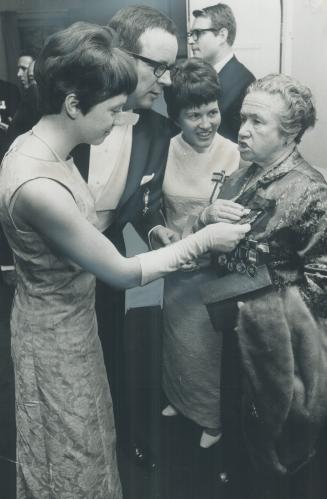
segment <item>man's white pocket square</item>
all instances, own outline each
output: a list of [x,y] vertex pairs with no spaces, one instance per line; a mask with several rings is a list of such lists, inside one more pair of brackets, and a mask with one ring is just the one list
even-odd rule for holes
[[154,173],[150,174],[152,175],[147,175],[143,176],[143,177],[140,183],[140,186],[144,185],[152,180],[154,176]]

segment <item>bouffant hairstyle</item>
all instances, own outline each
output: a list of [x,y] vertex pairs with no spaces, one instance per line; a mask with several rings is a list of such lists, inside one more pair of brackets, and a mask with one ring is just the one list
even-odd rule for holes
[[133,61],[127,54],[115,47],[115,34],[112,29],[84,22],[78,22],[65,29],[55,33],[48,38],[36,62],[34,71],[39,93],[39,106],[42,114],[59,114],[67,94],[74,93],[78,100],[81,111],[84,115],[95,105],[119,94],[131,94],[137,86],[137,76]]
[[110,20],[108,24],[112,29],[114,29],[118,36],[120,47],[125,50],[139,54],[142,48],[139,42],[139,38],[146,30],[158,28],[163,30],[177,37],[177,28],[173,20],[158,10],[148,6],[140,5],[132,5],[120,9]]
[[164,95],[167,106],[167,111],[171,119],[177,120],[182,109],[187,109],[200,106],[214,101],[218,101],[220,92],[220,86],[217,74],[213,67],[205,61],[199,58],[193,57],[194,58],[179,60],[171,74],[172,85],[164,89]]
[[309,127],[314,127],[316,120],[316,110],[313,101],[313,97],[310,89],[306,86],[302,84],[294,78],[283,74],[270,74],[253,82],[247,90],[247,94],[257,91],[266,92],[272,95],[280,95],[285,104],[285,110],[279,116],[281,133],[287,137],[295,134],[295,142],[299,143],[304,133]]
[[228,33],[227,40],[228,43],[231,47],[233,45],[236,37],[236,33],[237,27],[235,18],[232,9],[227,5],[223,3],[218,3],[218,4],[206,7],[198,10],[194,10],[192,13],[194,17],[205,17],[210,18],[211,22],[211,27],[219,32],[223,28],[227,29]]

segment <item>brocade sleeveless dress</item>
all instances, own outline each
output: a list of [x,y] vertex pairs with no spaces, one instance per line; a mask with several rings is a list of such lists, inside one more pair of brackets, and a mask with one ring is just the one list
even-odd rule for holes
[[25,136],[21,136],[13,145],[3,162],[0,175],[0,218],[15,257],[18,282],[11,316],[12,352],[15,374],[17,443],[17,499],[121,499],[121,488],[116,459],[116,438],[111,397],[104,364],[101,346],[97,332],[97,322],[94,308],[95,296],[95,277],[50,249],[46,240],[33,230],[25,232],[17,228],[12,217],[12,208],[16,194],[22,185],[36,178],[48,178],[63,185],[72,195],[80,211],[90,223],[97,224],[93,200],[88,188],[71,159],[66,162],[40,160],[20,153],[19,145]]

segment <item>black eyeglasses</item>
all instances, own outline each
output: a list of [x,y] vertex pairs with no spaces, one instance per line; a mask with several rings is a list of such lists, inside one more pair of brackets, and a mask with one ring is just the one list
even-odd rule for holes
[[187,36],[190,40],[191,37],[193,40],[193,41],[197,41],[203,32],[209,32],[207,31],[217,32],[217,29],[213,28],[207,28],[203,29],[195,29],[189,32],[187,32]]
[[151,66],[153,69],[153,74],[158,78],[160,78],[166,71],[173,72],[175,68],[175,65],[168,65],[167,63],[155,61],[151,59],[129,51],[126,51],[127,53],[140,60]]

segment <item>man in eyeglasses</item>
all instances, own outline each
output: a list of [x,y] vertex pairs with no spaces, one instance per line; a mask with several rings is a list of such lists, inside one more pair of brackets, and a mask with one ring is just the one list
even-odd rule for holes
[[225,137],[237,143],[238,132],[240,127],[240,110],[246,89],[255,78],[253,74],[240,62],[238,61],[233,52],[233,46],[236,35],[236,21],[231,8],[227,5],[219,2],[218,4],[193,11],[194,20],[191,30],[188,34],[189,43],[194,56],[202,58],[211,64],[216,70],[218,74],[221,86],[221,94],[219,100],[219,106],[221,114],[221,123],[218,132]]
[[[128,98],[126,109],[135,113],[138,121],[135,125],[129,124],[114,127],[110,134],[101,145],[91,147],[84,145],[75,150],[74,159],[94,195],[101,230],[117,247],[121,252],[125,252],[122,229],[130,221],[146,242],[150,228],[164,223],[159,212],[162,184],[172,130],[169,120],[151,109],[152,104],[161,94],[164,87],[171,84],[170,72],[175,62],[178,47],[176,26],[172,20],[157,10],[146,6],[129,6],[119,10],[110,20],[109,26],[115,30],[120,47],[129,53],[135,62],[138,78],[137,88]],[[160,350],[160,335],[155,331],[156,311],[149,310],[150,324],[147,317],[133,311],[127,313],[125,329],[127,333],[131,322],[139,322],[132,334],[124,338],[124,294],[98,281],[97,285],[96,304],[99,334],[101,341],[114,405],[118,439],[128,440],[128,431],[135,446],[131,449],[138,463],[153,464],[144,451],[144,432],[150,432],[148,414],[154,404],[148,387],[159,374]],[[136,421],[132,411],[144,412],[144,422]],[[148,375],[146,387],[142,388],[143,378],[139,379],[140,370]],[[126,400],[132,392],[133,399],[126,408]],[[150,363],[156,373],[146,370]],[[160,378],[155,392],[160,393]],[[155,367],[153,363],[154,355],[158,361]],[[129,391],[124,388],[127,379]],[[144,399],[137,395],[142,391]],[[138,429],[142,422],[143,428]]]

